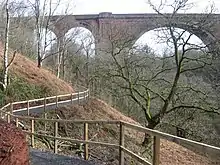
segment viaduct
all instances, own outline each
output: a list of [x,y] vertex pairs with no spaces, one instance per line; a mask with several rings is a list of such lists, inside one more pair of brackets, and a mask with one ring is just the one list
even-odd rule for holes
[[111,48],[112,40],[115,44],[124,43],[128,44],[127,46],[134,43],[140,36],[146,32],[157,28],[170,26],[171,25],[174,27],[180,28],[188,31],[194,34],[202,40],[204,44],[208,46],[209,49],[213,49],[217,47],[220,40],[220,14],[177,14],[173,16],[170,14],[158,15],[160,14],[114,14],[107,12],[102,13],[89,15],[63,15],[51,16],[49,20],[49,28],[56,36],[58,40],[58,43],[62,44],[65,34],[71,29],[77,27],[83,27],[89,30],[93,35],[95,39],[96,50],[107,50]]

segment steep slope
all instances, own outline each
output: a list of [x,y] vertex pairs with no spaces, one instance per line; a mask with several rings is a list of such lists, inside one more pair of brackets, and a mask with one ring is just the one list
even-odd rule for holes
[[[1,91],[0,92],[0,100],[4,101],[0,104],[4,104],[6,102],[18,100],[22,100],[41,97],[52,95],[62,94],[69,93],[73,92],[73,88],[67,83],[60,79],[59,79],[49,71],[43,68],[38,68],[36,63],[32,61],[26,57],[18,53],[16,53],[15,59],[14,59],[12,64],[9,69],[9,79],[10,83],[8,88],[6,92],[5,93]],[[0,59],[1,63],[0,64],[0,68],[2,68],[3,56],[3,47],[1,42],[0,45]],[[10,61],[12,57],[13,51],[10,51],[9,54],[10,58],[9,61]],[[0,77],[1,82],[2,78]]]
[[[124,115],[101,100],[97,99],[91,99],[88,103],[84,105],[76,105],[59,108],[51,114],[53,118],[57,116],[63,119],[76,119],[99,120],[122,120],[126,121],[130,123],[139,124],[132,119]],[[220,164],[220,161],[213,160],[205,156],[202,156],[194,152],[175,143],[169,142],[165,140],[161,140],[161,155],[160,159],[161,165],[207,165]],[[117,126],[109,125],[89,125],[89,136],[90,140],[113,143],[118,144],[119,133],[118,130],[119,130]],[[118,163],[118,152],[110,148],[104,147],[90,146],[90,150],[92,157],[97,158],[109,164],[113,165]],[[143,138],[144,134],[130,129],[126,129],[126,134],[125,141],[128,148],[137,153],[143,153],[147,149],[141,145]],[[65,126],[60,124],[60,129],[59,131],[61,136],[68,136],[80,139],[83,137],[82,132],[82,127],[74,125],[69,124]],[[74,154],[73,152],[67,149],[65,150],[60,149],[63,153],[68,154]],[[132,164],[132,160],[128,157],[126,159],[127,164]],[[145,153],[144,156],[149,158],[149,155]]]
[[10,70],[10,72],[18,77],[22,78],[27,82],[50,90],[52,95],[53,94],[69,93],[73,92],[73,90],[71,86],[63,80],[59,79],[49,71],[43,68],[38,68],[34,62],[23,56],[19,54],[17,54],[15,59]]

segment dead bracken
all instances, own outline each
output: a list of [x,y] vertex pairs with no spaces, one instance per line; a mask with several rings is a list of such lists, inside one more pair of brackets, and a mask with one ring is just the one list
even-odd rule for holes
[[29,153],[28,146],[26,140],[25,134],[18,128],[17,128],[12,124],[10,124],[2,120],[0,120],[0,165],[29,165]]

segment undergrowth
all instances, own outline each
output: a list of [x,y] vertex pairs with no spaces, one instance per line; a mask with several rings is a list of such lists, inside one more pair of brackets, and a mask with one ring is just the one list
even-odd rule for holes
[[20,78],[13,76],[10,77],[10,82],[8,86],[7,87],[6,91],[4,91],[0,90],[0,105],[3,105],[10,102],[17,101],[32,99],[37,98],[44,97],[47,91],[48,90],[44,90],[46,89],[41,87],[33,84],[28,83],[24,80]]

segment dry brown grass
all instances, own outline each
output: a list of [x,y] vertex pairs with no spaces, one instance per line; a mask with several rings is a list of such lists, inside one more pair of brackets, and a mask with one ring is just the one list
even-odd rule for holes
[[[57,109],[66,115],[64,116],[69,119],[102,120],[122,120],[131,123],[141,125],[129,117],[124,115],[117,110],[111,107],[103,101],[98,99],[91,99],[88,103],[82,106],[83,105],[75,105],[61,108]],[[160,159],[161,165],[215,165],[220,164],[220,161],[213,160],[204,155],[200,155],[182,146],[175,143],[164,140],[161,140],[161,154]],[[131,150],[137,153],[137,152],[141,153],[145,148],[141,144],[143,137],[143,133],[138,132],[130,129],[126,129],[126,139],[129,141],[125,144]],[[112,135],[117,133],[117,127],[112,126],[104,127],[98,136],[94,140],[114,143],[118,143],[118,135]],[[114,151],[110,150],[112,149],[95,147],[90,149],[95,155],[99,157],[103,160],[107,160],[116,159],[118,152]],[[113,161],[111,163],[109,162],[106,164],[117,164],[117,161]],[[90,137],[96,133],[91,133],[94,129],[90,127],[91,130]],[[128,158],[127,160],[127,164],[130,164]],[[70,132],[74,132],[74,130],[70,130]],[[104,131],[110,131],[107,133]],[[76,134],[76,132],[72,134]]]
[[[9,70],[10,74],[14,75],[25,80],[27,82],[33,84],[42,88],[51,92],[49,93],[55,95],[59,94],[63,94],[70,93],[74,91],[70,85],[64,81],[60,79],[59,79],[49,71],[43,68],[38,68],[36,63],[32,61],[26,57],[18,53],[17,52],[14,60]],[[0,57],[4,56],[3,55],[3,47],[1,42],[0,44]],[[11,57],[14,51],[12,51],[8,54],[10,54],[10,59]],[[2,57],[1,60],[2,62]]]
[[18,77],[22,78],[28,82],[32,84],[35,84],[44,88],[50,89],[52,90],[54,95],[59,94],[69,93],[73,92],[73,90],[71,86],[67,83],[62,80],[57,78],[57,77],[47,70],[42,68],[38,68],[35,63],[23,56],[19,54],[17,54],[12,66],[10,69],[10,71],[16,75]]

